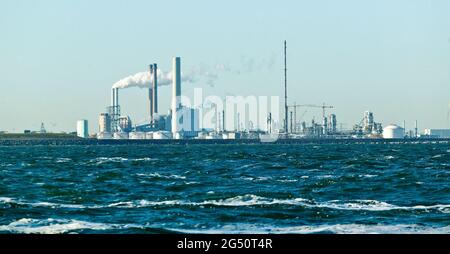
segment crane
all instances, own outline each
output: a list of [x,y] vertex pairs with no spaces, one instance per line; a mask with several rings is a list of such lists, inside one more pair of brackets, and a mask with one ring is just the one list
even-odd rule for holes
[[287,107],[294,108],[294,113],[296,109],[296,108],[303,107],[321,108],[322,108],[322,115],[324,119],[325,117],[325,113],[327,108],[331,109],[335,107],[333,106],[327,105],[324,103],[321,105],[306,104],[300,105],[295,104]]
[[318,108],[322,108],[322,115],[324,120],[326,114],[326,110],[327,108],[330,109],[334,108],[334,106],[328,105],[327,106],[324,102],[322,105],[306,104],[299,104],[294,103],[294,105],[287,106],[294,109],[294,121],[296,124],[296,118],[297,114],[296,113],[296,109],[302,107]]

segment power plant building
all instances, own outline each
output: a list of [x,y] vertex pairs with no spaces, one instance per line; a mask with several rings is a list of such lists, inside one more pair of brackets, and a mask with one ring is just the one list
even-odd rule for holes
[[99,117],[99,133],[111,133],[111,117],[109,113],[101,113]]
[[122,116],[118,118],[118,123],[119,129],[120,131],[129,132],[132,130],[132,124],[131,120],[129,116]]
[[129,116],[121,116],[119,102],[119,88],[113,87],[111,93],[111,106],[107,108],[107,113],[102,113],[99,118],[99,132],[98,137],[103,139],[107,138],[122,139],[152,139],[185,138],[196,138],[200,130],[200,110],[196,108],[184,107],[181,102],[181,57],[173,57],[172,62],[173,71],[172,82],[171,104],[170,109],[167,115],[158,115],[158,89],[157,72],[158,74],[157,64],[153,64],[149,65],[150,83],[148,90],[149,112],[150,120],[146,123],[134,126]]
[[178,124],[179,132],[182,133],[183,138],[188,138],[197,137],[200,130],[199,126],[200,122],[200,113],[199,109],[194,108],[182,107],[178,109],[177,116],[179,119]]

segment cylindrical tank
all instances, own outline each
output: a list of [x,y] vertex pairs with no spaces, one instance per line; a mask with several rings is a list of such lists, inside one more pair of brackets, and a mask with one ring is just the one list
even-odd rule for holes
[[396,125],[392,124],[387,126],[383,129],[383,138],[387,139],[391,139],[404,138],[404,129]]

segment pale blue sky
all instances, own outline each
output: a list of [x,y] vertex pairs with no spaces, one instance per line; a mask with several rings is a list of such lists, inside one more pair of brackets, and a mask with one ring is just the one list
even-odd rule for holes
[[[162,69],[170,69],[172,55],[181,56],[183,70],[201,66],[209,68],[223,63],[233,71],[220,73],[214,88],[201,82],[183,86],[183,92],[188,93],[195,87],[204,87],[204,94],[275,95],[283,95],[282,57],[283,39],[288,40],[288,56],[290,101],[305,104],[320,104],[324,102],[334,105],[338,120],[348,128],[361,119],[365,110],[373,110],[376,122],[401,124],[405,119],[412,128],[413,120],[418,119],[420,128],[450,128],[450,122],[446,119],[450,100],[450,2],[445,0],[371,1],[155,1],[61,1],[34,1],[0,0],[0,130],[21,132],[25,129],[38,130],[42,121],[50,131],[74,131],[77,119],[88,118],[91,132],[97,131],[98,114],[110,103],[110,87],[118,80],[131,74],[146,70],[149,63],[157,62]],[[121,91],[121,110],[137,120],[146,117],[146,91],[135,88]],[[160,92],[160,111],[166,112],[169,107],[169,87],[161,87]],[[309,110],[306,117],[320,116],[320,110]]]

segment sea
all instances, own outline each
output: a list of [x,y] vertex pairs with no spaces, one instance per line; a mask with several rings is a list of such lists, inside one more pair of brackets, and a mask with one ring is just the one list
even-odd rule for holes
[[450,233],[450,144],[298,144],[152,145],[62,145],[0,146],[0,233],[51,234],[69,233],[92,234],[230,233],[273,234],[395,234]]

